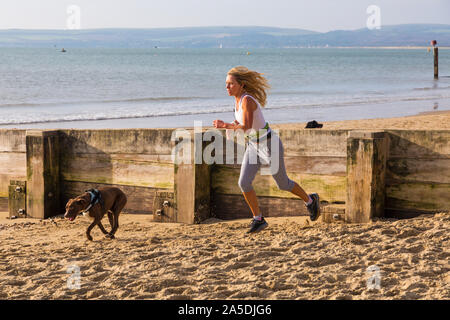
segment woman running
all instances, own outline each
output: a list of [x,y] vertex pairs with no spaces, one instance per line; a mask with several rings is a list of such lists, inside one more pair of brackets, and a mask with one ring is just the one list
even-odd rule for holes
[[[281,141],[275,133],[271,131],[263,116],[261,107],[264,107],[266,103],[266,90],[270,88],[267,80],[260,73],[248,69],[242,66],[238,66],[230,70],[227,75],[226,82],[226,86],[229,96],[235,96],[235,121],[232,123],[226,123],[221,120],[214,120],[213,124],[215,128],[222,128],[236,130],[244,130],[247,140],[245,153],[242,162],[238,184],[253,215],[253,219],[248,233],[258,232],[269,226],[260,212],[256,194],[252,186],[252,183],[261,165],[261,155],[258,151],[258,144],[265,140],[269,154],[269,158],[278,157],[279,163],[278,170],[272,175],[276,182],[279,189],[289,191],[301,198],[306,205],[312,221],[316,220],[319,215],[319,196],[315,193],[309,195],[295,182],[289,179],[286,173],[284,162],[284,149]],[[275,143],[279,144],[278,154],[271,154],[271,146]],[[252,159],[257,159],[257,163],[253,163]]]

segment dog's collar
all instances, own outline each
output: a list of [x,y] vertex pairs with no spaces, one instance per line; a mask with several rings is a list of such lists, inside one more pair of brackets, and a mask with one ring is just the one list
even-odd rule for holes
[[89,206],[81,213],[86,214],[92,207],[92,206],[98,203],[100,198],[100,194],[98,190],[96,189],[95,189],[86,190],[86,192],[90,194],[90,198],[91,198]]

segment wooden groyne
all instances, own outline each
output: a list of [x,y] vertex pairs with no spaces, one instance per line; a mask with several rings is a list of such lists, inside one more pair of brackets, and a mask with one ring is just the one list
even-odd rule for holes
[[[63,213],[66,201],[90,188],[111,185],[119,186],[127,195],[129,200],[124,211],[131,213],[154,214],[155,220],[191,223],[197,223],[211,217],[226,219],[252,217],[238,186],[240,165],[236,155],[234,164],[196,163],[193,156],[190,163],[177,164],[173,151],[178,142],[173,139],[174,129],[36,130],[4,130],[0,131],[0,211],[7,211],[14,201],[20,201],[13,192],[24,192],[26,217],[45,218]],[[309,192],[318,192],[321,197],[325,221],[365,222],[394,213],[400,216],[420,212],[450,211],[450,132],[446,130],[405,130],[363,131],[307,129],[295,130],[282,129],[278,132],[284,144],[286,169],[290,178],[296,181]],[[265,216],[288,216],[307,215],[303,202],[290,193],[278,189],[272,177],[258,174],[253,185],[260,200],[260,206]],[[186,130],[201,143],[192,138],[192,154],[210,152],[210,142],[204,140],[205,131]],[[226,146],[225,132],[216,130]],[[21,183],[22,189],[13,183]],[[228,157],[225,151],[221,156]]]

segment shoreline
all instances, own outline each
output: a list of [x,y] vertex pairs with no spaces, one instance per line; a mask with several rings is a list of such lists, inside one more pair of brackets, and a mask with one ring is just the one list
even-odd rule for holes
[[[330,129],[407,129],[426,130],[439,129],[450,130],[450,110],[438,110],[434,111],[424,111],[411,115],[387,117],[327,121],[315,120],[323,125],[323,130]],[[166,129],[189,128],[194,128],[194,126],[151,126],[151,120],[155,123],[164,122],[165,118],[170,118],[170,116],[156,118],[133,118],[127,120],[135,120],[135,123],[148,124],[145,126],[132,126],[126,127],[122,125],[123,120],[97,120],[81,121],[59,122],[48,122],[46,129],[62,130],[67,129],[83,130],[96,129]],[[296,122],[275,122],[271,123],[271,128],[288,129],[303,129],[308,121],[298,121]],[[25,129],[44,129],[41,123],[27,125],[6,125],[0,126],[0,130]],[[230,117],[231,113],[216,113],[207,115],[211,118]],[[185,118],[191,118],[192,122],[199,119],[197,114],[190,117],[186,116]],[[98,124],[102,122],[109,122],[112,126],[102,126]],[[212,126],[202,126],[205,128],[212,128]],[[184,123],[190,123],[187,119]],[[72,125],[78,122],[78,126]],[[85,127],[81,127],[84,123]]]
[[[346,47],[343,47],[339,46],[340,47],[330,47],[328,48],[345,49],[355,49],[353,48],[362,49],[381,49],[392,50],[390,49],[397,50],[408,50],[427,49],[432,47],[430,46],[376,46],[372,47],[368,46]],[[448,46],[441,46],[443,47],[438,46],[439,49],[448,50],[450,49],[450,47]]]
[[[168,49],[207,49],[205,50],[214,49],[226,50],[228,49],[235,50],[233,49],[240,50],[279,49],[372,49],[395,50],[410,50],[427,49],[433,47],[430,45],[426,46],[327,46],[313,46],[309,47],[305,46],[293,47],[288,46],[280,47],[233,47],[221,48],[215,47],[193,48],[169,47],[158,47],[157,49],[161,50]],[[20,46],[1,46],[0,44],[0,48],[7,49],[54,49],[53,47],[41,46],[34,47]],[[115,49],[107,46],[101,47],[76,47],[70,47],[70,49]],[[120,47],[116,49],[155,49],[155,48],[151,46],[149,47],[138,48],[130,47],[132,48]],[[445,50],[449,50],[450,46],[436,46],[440,49]]]

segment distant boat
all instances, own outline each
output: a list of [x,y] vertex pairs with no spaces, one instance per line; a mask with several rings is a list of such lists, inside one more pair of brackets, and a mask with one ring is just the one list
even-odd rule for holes
[[66,51],[63,47],[61,51],[62,52],[66,52]]
[[219,47],[220,48],[222,49],[223,48],[223,44],[221,43]]

